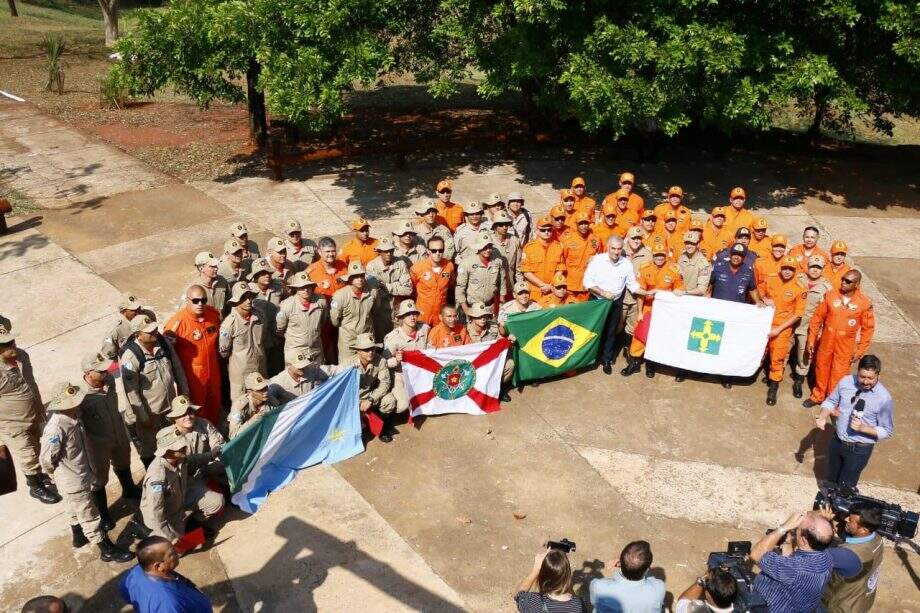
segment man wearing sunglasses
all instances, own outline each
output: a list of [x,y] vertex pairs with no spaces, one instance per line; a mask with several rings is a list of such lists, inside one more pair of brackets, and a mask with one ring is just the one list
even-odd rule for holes
[[220,313],[210,305],[205,288],[196,284],[189,287],[186,292],[186,299],[184,307],[171,317],[164,326],[164,334],[173,340],[173,345],[186,374],[191,404],[200,406],[197,416],[206,419],[215,426],[218,422],[221,408],[221,374],[218,356],[218,344],[221,319]]

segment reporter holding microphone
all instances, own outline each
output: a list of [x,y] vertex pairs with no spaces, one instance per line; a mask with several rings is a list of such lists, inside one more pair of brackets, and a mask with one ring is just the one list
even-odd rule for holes
[[879,380],[881,363],[877,356],[868,353],[859,360],[857,374],[844,376],[821,405],[821,411],[816,420],[817,428],[823,429],[832,415],[836,420],[834,426],[835,432],[829,444],[828,457],[828,480],[835,484],[856,487],[861,473],[868,463],[876,442],[892,437],[894,405],[891,395]]

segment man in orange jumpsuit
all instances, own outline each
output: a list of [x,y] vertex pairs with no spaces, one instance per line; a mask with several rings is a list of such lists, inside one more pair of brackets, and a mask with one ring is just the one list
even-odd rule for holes
[[749,210],[745,208],[746,198],[746,193],[744,189],[740,187],[736,187],[731,190],[729,197],[730,205],[726,210],[726,225],[732,236],[739,228],[744,227],[751,229],[755,220],[753,215]]
[[684,194],[681,186],[673,186],[668,189],[667,201],[657,205],[654,210],[657,220],[657,228],[659,231],[663,229],[667,211],[672,211],[677,218],[678,222],[676,231],[680,236],[688,229],[692,215],[690,210],[682,204]]
[[778,387],[783,377],[784,370],[792,345],[792,338],[795,326],[804,314],[806,302],[806,293],[795,279],[797,264],[793,257],[782,257],[779,265],[780,269],[778,276],[767,278],[762,293],[765,303],[774,307],[774,313],[767,348],[770,363],[766,404],[772,406],[776,404]]
[[593,224],[596,207],[596,201],[586,195],[586,184],[584,179],[580,177],[575,177],[571,183],[571,191],[574,195],[576,199],[576,207],[578,211],[588,213]]
[[703,230],[700,245],[700,249],[707,258],[711,261],[715,254],[731,245],[733,241],[734,233],[728,229],[726,222],[726,212],[724,207],[717,206],[712,209],[710,218],[706,223]]
[[[552,224],[552,231],[551,235],[553,240],[561,240],[562,236],[569,230],[568,226],[566,225],[567,217],[564,207],[560,204],[552,207],[549,212],[549,217]],[[539,232],[536,233],[539,237]]]
[[457,308],[451,305],[446,305],[441,308],[440,315],[440,322],[430,329],[428,336],[428,345],[433,348],[442,348],[458,346],[469,344],[471,340],[465,326],[459,321]]
[[862,274],[855,269],[849,271],[842,277],[840,290],[830,290],[814,312],[809,328],[805,353],[815,362],[815,382],[810,398],[803,401],[803,406],[810,408],[822,402],[842,377],[849,373],[851,364],[859,360],[867,351],[875,331],[875,318],[872,303],[859,289]]
[[583,286],[582,282],[587,265],[591,258],[602,250],[602,242],[592,233],[590,219],[588,213],[581,212],[576,215],[576,231],[568,233],[562,241],[563,251],[563,259],[565,267],[568,292],[572,302],[582,302],[588,300],[589,292]]
[[615,233],[623,239],[631,227],[635,226],[640,224],[640,214],[630,208],[629,203],[631,194],[622,189],[614,194],[614,199],[616,206],[616,229]]
[[[324,297],[327,303],[331,302],[332,295],[341,288],[345,286],[345,276],[347,272],[347,262],[336,258],[336,245],[333,239],[324,236],[319,242],[317,248],[319,259],[308,266],[306,271],[309,278],[317,284],[314,290],[315,294]],[[326,362],[335,364],[336,358],[338,330],[326,318],[320,332]]]
[[446,180],[442,180],[437,185],[436,190],[438,195],[437,212],[441,222],[449,228],[451,232],[455,231],[463,221],[463,207],[459,204],[451,201],[452,191],[452,186],[450,182]]
[[[650,316],[652,309],[655,291],[660,290],[672,291],[677,294],[683,294],[683,282],[678,265],[667,260],[667,248],[664,244],[656,243],[652,248],[652,262],[645,264],[640,268],[637,281],[640,289],[646,292],[642,298],[642,310],[639,316],[639,320]],[[646,345],[634,335],[630,344],[626,367],[620,371],[622,376],[629,376],[639,372]],[[655,367],[653,363],[646,361],[646,376],[652,378],[655,374]]]
[[833,289],[840,290],[842,277],[852,269],[846,262],[848,247],[844,241],[839,240],[832,243],[830,251],[830,263],[824,268],[824,275],[832,285]]
[[753,235],[748,247],[750,251],[754,252],[759,257],[768,257],[772,248],[771,237],[767,235],[768,224],[766,219],[762,217],[758,217],[754,219],[752,230]]
[[683,236],[684,232],[677,232],[678,221],[677,214],[673,211],[668,211],[665,214],[664,230],[660,232],[662,240],[668,249],[667,255],[669,260],[676,261],[683,249]]
[[427,245],[427,256],[413,265],[410,271],[410,276],[415,289],[416,297],[416,308],[420,310],[419,320],[433,327],[440,322],[440,312],[443,306],[447,304],[447,298],[448,292],[454,281],[455,269],[454,264],[445,258],[445,244],[442,238],[436,236],[429,239]]
[[779,278],[781,267],[786,256],[787,240],[785,236],[781,234],[775,234],[771,240],[771,253],[766,257],[757,257],[754,263],[755,282],[762,296],[767,283],[770,279]]
[[339,255],[340,259],[347,263],[352,260],[359,260],[364,267],[377,256],[376,249],[377,243],[377,239],[369,237],[370,229],[369,222],[361,217],[351,222],[351,227],[356,236],[343,246]]
[[813,226],[807,226],[803,232],[803,239],[802,243],[793,247],[789,251],[789,255],[795,258],[797,262],[798,268],[797,272],[801,274],[807,272],[809,258],[816,255],[821,256],[825,262],[830,262],[830,256],[816,245],[819,238],[819,230]]
[[617,231],[617,207],[609,202],[602,206],[601,219],[595,223],[592,231],[599,241],[601,245],[601,250],[605,251],[607,239],[614,234],[619,235]]
[[[575,220],[576,215],[581,211],[577,203],[577,199],[574,193],[568,189],[563,189],[560,193],[561,202],[566,217],[565,226],[574,232],[576,223]],[[593,210],[589,213],[592,224],[594,219],[594,211]]]
[[646,210],[643,214],[640,224],[643,234],[642,243],[651,250],[652,245],[656,243],[663,243],[665,240],[663,233],[657,229],[657,218],[654,212],[650,210]]
[[549,217],[542,217],[537,223],[537,238],[526,244],[523,250],[519,269],[530,285],[532,300],[545,307],[553,290],[552,281],[556,272],[564,271],[563,250],[561,243],[553,238],[553,224]]
[[619,177],[619,190],[606,196],[602,202],[602,204],[615,200],[619,191],[624,191],[628,196],[628,208],[635,213],[640,218],[645,209],[644,204],[644,199],[634,192],[635,180],[633,173],[629,172],[623,172]]
[[186,305],[171,317],[164,326],[164,335],[174,341],[173,345],[185,372],[188,383],[189,393],[192,403],[201,406],[198,415],[217,425],[222,407],[221,390],[221,371],[218,353],[218,344],[221,321],[220,312],[207,304],[207,293],[201,285],[191,285],[186,292]]

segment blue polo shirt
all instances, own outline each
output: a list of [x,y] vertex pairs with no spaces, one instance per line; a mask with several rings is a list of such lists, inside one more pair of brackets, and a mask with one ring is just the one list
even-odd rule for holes
[[817,552],[800,550],[787,557],[773,552],[766,552],[759,563],[761,571],[754,581],[754,589],[767,601],[769,613],[810,613],[819,606],[824,588],[831,576],[834,566],[834,558],[827,550]]
[[732,271],[729,260],[722,258],[717,258],[713,266],[710,282],[712,287],[712,297],[718,299],[744,303],[748,303],[748,293],[756,288],[755,277],[753,267],[748,265],[743,261],[737,272]]
[[175,572],[173,579],[161,579],[147,574],[138,564],[122,577],[119,585],[121,597],[133,606],[137,613],[211,613],[212,607],[208,598],[190,580]]

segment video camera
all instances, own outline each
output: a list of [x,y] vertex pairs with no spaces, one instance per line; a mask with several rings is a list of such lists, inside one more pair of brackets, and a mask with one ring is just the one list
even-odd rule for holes
[[916,536],[918,521],[918,513],[904,510],[899,505],[862,495],[849,486],[841,486],[828,489],[827,493],[818,492],[815,499],[814,508],[816,510],[823,506],[830,506],[838,517],[845,517],[850,514],[850,509],[857,504],[869,506],[878,509],[881,521],[877,531],[881,535],[893,540],[912,539]]
[[576,543],[573,542],[566,538],[562,538],[561,540],[557,541],[549,541],[546,543],[546,547],[563,551],[564,553],[568,554],[576,550]]
[[707,563],[709,569],[721,568],[730,573],[735,580],[736,592],[733,608],[737,613],[766,613],[768,609],[765,599],[753,589],[753,584],[755,576],[752,570],[752,564],[749,558],[752,546],[751,541],[733,541],[728,543],[727,550],[723,552],[714,552],[710,553]]

